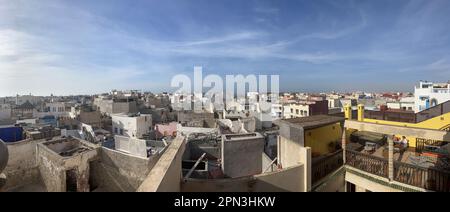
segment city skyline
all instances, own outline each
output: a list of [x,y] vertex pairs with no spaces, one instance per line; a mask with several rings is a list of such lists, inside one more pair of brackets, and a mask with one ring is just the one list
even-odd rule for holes
[[170,78],[179,73],[191,74],[195,65],[203,66],[206,73],[219,75],[234,74],[280,74],[280,91],[326,92],[331,91],[396,91],[413,92],[412,85],[420,80],[441,81],[446,82],[450,69],[450,48],[449,28],[445,25],[449,21],[450,1],[342,1],[338,3],[331,1],[229,1],[225,2],[213,1],[179,1],[175,6],[163,1],[105,2],[75,1],[0,1],[0,96],[12,96],[20,94],[50,95],[91,94],[107,92],[112,89],[134,89],[158,92],[171,91]]

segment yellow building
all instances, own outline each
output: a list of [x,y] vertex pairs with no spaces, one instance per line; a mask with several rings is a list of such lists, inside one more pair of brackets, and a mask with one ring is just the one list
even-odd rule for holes
[[312,116],[280,120],[277,124],[280,126],[280,135],[298,142],[302,147],[311,147],[312,156],[314,157],[323,155],[334,152],[338,149],[341,142],[342,130],[344,119],[345,118],[325,115]]
[[[450,155],[450,134],[447,130],[450,124],[450,113],[445,114],[417,123],[408,123],[370,119],[364,118],[364,106],[359,104],[357,120],[352,120],[351,111],[347,105],[344,110],[346,119],[345,124],[345,132],[346,136],[343,140],[345,176],[346,190],[359,192],[364,191],[372,191],[376,192],[385,191],[422,191],[424,192],[431,191],[450,192],[450,167],[447,162]],[[386,141],[379,143],[370,141],[360,142],[352,141],[347,137],[355,131],[371,133],[375,133],[383,135]],[[392,135],[398,138],[406,137],[408,141],[408,145],[406,147],[399,142],[397,143],[392,139]]]
[[[413,123],[399,122],[382,120],[374,119],[369,119],[364,117],[364,105],[358,105],[358,115],[357,120],[361,122],[371,123],[391,126],[404,127],[415,129],[443,130],[450,131],[450,112],[418,123]],[[398,138],[402,138],[404,135],[408,141],[410,147],[416,147],[416,139],[426,139],[424,138],[419,138],[414,136],[410,136],[401,134],[393,134]],[[346,106],[344,109],[346,119],[352,119],[351,114],[351,110],[349,106]],[[351,134],[351,132],[347,131],[347,135]]]

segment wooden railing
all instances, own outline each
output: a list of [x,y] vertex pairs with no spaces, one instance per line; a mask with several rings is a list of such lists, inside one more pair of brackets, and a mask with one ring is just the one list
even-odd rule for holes
[[416,138],[416,152],[421,153],[424,149],[425,145],[440,146],[444,144],[445,142],[443,141],[427,139],[420,138]]
[[343,166],[343,150],[341,149],[331,155],[319,160],[315,161],[311,164],[312,172],[311,176],[312,178],[312,184],[314,184],[320,180],[321,179],[325,177],[339,168]]
[[414,186],[430,190],[441,192],[450,192],[450,172],[433,168],[425,168],[400,162],[394,162],[394,179],[395,181]]
[[346,150],[346,165],[348,165],[361,170],[364,171],[383,177],[388,177],[388,160],[386,159],[377,157],[359,152],[350,150]]

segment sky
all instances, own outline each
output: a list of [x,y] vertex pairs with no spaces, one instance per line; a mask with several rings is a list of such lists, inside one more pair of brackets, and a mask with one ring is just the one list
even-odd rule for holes
[[228,74],[278,74],[280,78],[280,91],[326,92],[331,91],[413,91],[414,86],[420,80],[447,82],[450,78],[450,0],[372,0],[368,1],[360,0],[349,1],[291,0],[268,1],[250,0],[148,0],[144,1],[108,0],[79,0],[75,1],[41,0],[0,0],[0,96],[21,94],[48,95],[90,94],[105,92],[115,89],[133,89],[156,92],[171,91],[170,80],[177,74],[192,74],[195,66],[202,66],[205,74],[217,74],[222,76]]

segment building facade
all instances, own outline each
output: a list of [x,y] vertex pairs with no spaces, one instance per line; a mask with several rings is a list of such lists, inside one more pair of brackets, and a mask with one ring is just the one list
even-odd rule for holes
[[421,81],[418,86],[415,87],[415,106],[414,111],[417,113],[432,107],[450,100],[450,83],[436,83],[424,81]]
[[119,135],[124,136],[132,138],[142,138],[146,135],[149,134],[152,129],[152,118],[150,114],[135,115],[116,114],[112,115],[113,135]]

